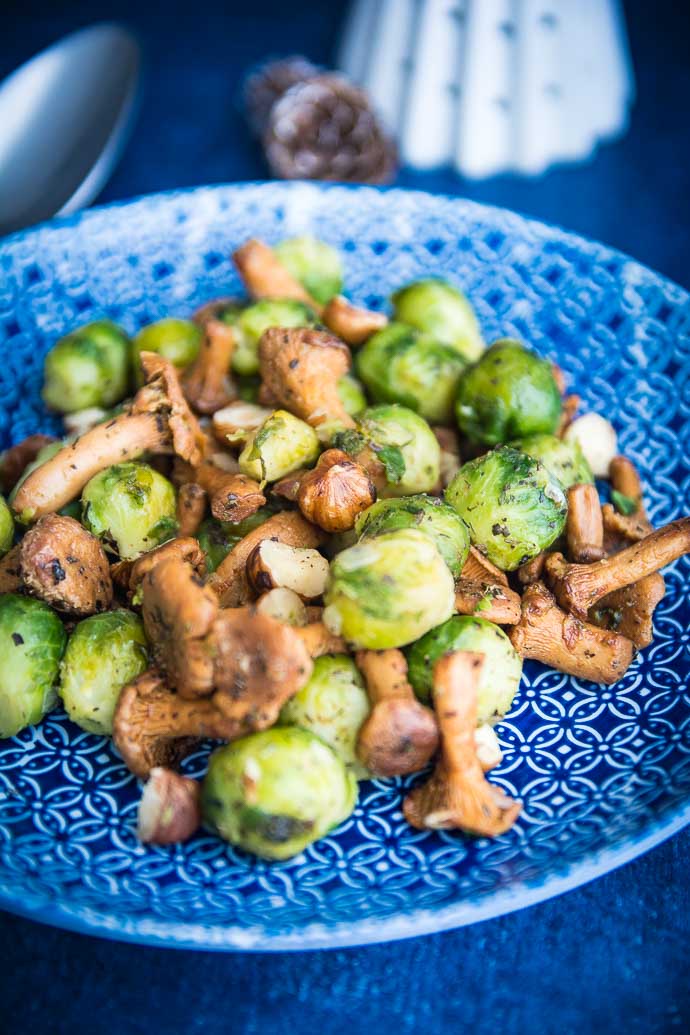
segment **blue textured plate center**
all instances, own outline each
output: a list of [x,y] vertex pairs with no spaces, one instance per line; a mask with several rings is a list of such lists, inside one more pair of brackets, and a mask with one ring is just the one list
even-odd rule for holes
[[[294,948],[382,940],[453,926],[502,912],[576,885],[635,855],[690,820],[689,562],[686,557],[667,572],[667,595],[657,610],[655,640],[614,688],[600,688],[527,663],[521,690],[499,733],[506,757],[492,777],[525,805],[515,829],[493,842],[412,830],[401,817],[401,780],[361,784],[359,807],[345,825],[288,863],[270,864],[246,856],[208,835],[174,848],[143,848],[135,840],[137,785],[105,740],[81,732],[57,711],[39,727],[0,744],[0,905],[60,925],[141,941],[220,948]],[[501,210],[409,192],[269,184],[211,188],[157,196],[99,210],[13,237],[0,245],[0,446],[58,426],[43,410],[39,395],[43,356],[56,337],[78,324],[107,315],[130,331],[166,315],[184,315],[213,296],[236,293],[240,286],[229,259],[231,250],[251,235],[271,241],[309,231],[342,249],[352,300],[379,308],[392,289],[417,276],[435,274],[457,280],[476,306],[486,340],[514,335],[561,364],[584,406],[610,417],[619,432],[621,448],[640,465],[651,520],[659,525],[690,511],[690,305],[686,292],[617,252]],[[203,770],[201,754],[187,761],[188,772]]]

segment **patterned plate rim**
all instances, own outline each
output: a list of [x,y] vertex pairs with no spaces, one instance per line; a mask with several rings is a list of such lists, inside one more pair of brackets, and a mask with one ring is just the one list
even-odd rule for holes
[[[127,918],[98,910],[50,901],[45,896],[26,898],[7,885],[0,886],[0,909],[51,926],[108,939],[170,948],[221,951],[301,951],[375,944],[445,931],[507,914],[573,890],[637,858],[690,824],[690,800],[666,811],[664,818],[619,845],[592,853],[560,875],[520,882],[475,901],[465,901],[437,910],[417,910],[384,920],[361,919],[351,923],[311,924],[294,932],[275,934],[259,926],[250,927],[191,924],[159,921],[146,917]],[[211,192],[241,191],[260,189],[289,193],[306,189],[311,192],[346,191],[354,195],[381,193],[408,197],[431,198],[474,212],[477,216],[498,213],[534,230],[557,234],[597,252],[602,259],[620,257],[635,264],[640,271],[671,284],[690,301],[690,296],[682,286],[621,251],[562,227],[503,208],[447,195],[399,188],[270,181],[250,181],[167,190],[112,202],[72,215],[57,218],[0,238],[0,250],[7,244],[28,238],[46,229],[73,227],[87,222],[106,210],[118,210],[162,200]]]

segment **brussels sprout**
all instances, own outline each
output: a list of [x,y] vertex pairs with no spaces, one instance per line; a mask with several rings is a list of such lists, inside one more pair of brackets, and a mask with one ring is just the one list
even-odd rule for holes
[[[360,445],[369,445],[385,467],[387,483],[382,495],[400,496],[431,491],[440,479],[440,447],[436,438],[426,421],[411,410],[398,404],[388,404],[368,408],[359,419],[358,428],[361,438]],[[347,442],[340,447],[348,451]]]
[[371,649],[398,647],[411,642],[448,618],[454,610],[454,582],[449,570],[431,537],[416,529],[402,529],[364,540],[338,554],[331,563],[329,582],[324,599],[326,603],[323,619],[331,631],[342,636],[357,647]]
[[512,571],[550,546],[563,530],[567,513],[567,501],[563,488],[542,463],[528,455],[506,446],[502,446],[462,466],[445,491],[445,499],[469,525],[471,540],[495,565],[506,571]]
[[367,403],[363,388],[359,381],[351,375],[347,374],[338,381],[337,388],[339,397],[347,413],[351,416],[357,417],[366,407]]
[[236,740],[212,753],[202,791],[202,809],[205,821],[231,843],[266,859],[285,859],[297,854],[350,815],[357,800],[357,782],[331,747],[306,730],[288,726],[276,727]]
[[135,365],[138,371],[140,354],[144,351],[157,353],[169,361],[179,370],[186,368],[196,359],[202,337],[200,328],[190,320],[175,318],[165,318],[143,327],[134,339],[133,350]]
[[77,624],[69,640],[60,667],[59,693],[69,717],[85,731],[109,736],[112,732],[112,719],[121,688],[142,673],[148,666],[147,643],[142,620],[130,611],[118,610],[91,616]]
[[594,476],[577,440],[567,442],[552,435],[540,434],[512,441],[509,445],[542,462],[548,470],[566,490],[576,483],[594,483]]
[[48,605],[39,600],[12,594],[0,595],[0,738],[11,737],[27,726],[37,724],[57,703],[57,695],[54,687],[67,636],[61,622]]
[[245,402],[258,403],[261,380],[258,375],[247,375],[246,377],[238,376],[236,380],[237,385],[238,397]]
[[436,662],[447,653],[460,650],[480,653],[485,657],[477,695],[477,725],[497,721],[508,711],[519,686],[522,670],[522,659],[514,649],[507,636],[499,627],[481,617],[455,616],[422,637],[406,651],[408,660],[408,677],[420,700],[426,703],[432,700],[433,672]]
[[392,297],[395,319],[428,333],[438,340],[450,344],[468,361],[474,361],[483,353],[484,345],[474,310],[465,296],[455,287],[446,281],[432,278],[414,282],[398,290]]
[[197,536],[199,544],[206,557],[207,572],[215,572],[232,548],[245,536],[258,527],[276,512],[270,505],[262,508],[239,523],[222,522],[212,518],[206,518],[200,527]]
[[285,410],[276,410],[266,419],[258,430],[249,437],[239,457],[239,465],[242,473],[264,485],[277,480],[301,468],[312,466],[319,454],[319,440],[313,428],[302,420]]
[[343,285],[343,271],[339,253],[331,246],[315,238],[308,236],[285,239],[272,249],[282,264],[296,280],[300,282],[314,300],[324,305],[334,296],[341,292]]
[[125,397],[129,389],[131,365],[131,349],[129,340],[114,323],[104,320],[85,325],[60,339],[45,358],[43,398],[48,406],[60,412],[68,413],[96,406],[107,408]]
[[468,527],[452,507],[435,497],[419,494],[406,497],[379,500],[357,516],[355,523],[355,529],[359,537],[363,539],[404,528],[416,528],[430,535],[453,575],[459,576],[467,558],[470,542]]
[[0,495],[0,557],[4,556],[10,549],[13,543],[14,533],[14,522],[10,508],[2,495]]
[[175,490],[169,481],[147,464],[139,462],[128,462],[109,467],[95,475],[86,485],[82,494],[82,513],[84,526],[102,540],[105,548],[118,555],[123,560],[132,560],[173,537],[177,528]]
[[362,676],[350,657],[342,655],[324,655],[315,660],[313,672],[308,682],[281,710],[279,721],[281,725],[294,725],[309,731],[322,739],[337,753],[352,773],[359,779],[367,778],[368,773],[358,760],[356,753],[357,737],[361,726],[370,713],[369,699]]
[[272,327],[310,327],[316,325],[316,316],[310,307],[299,301],[288,299],[263,299],[243,309],[239,314],[232,310],[227,311],[222,318],[234,327],[237,338],[237,346],[232,357],[232,370],[241,375],[251,375],[259,372],[258,344],[263,332]]
[[370,337],[356,357],[357,371],[373,399],[379,402],[397,402],[407,406],[433,423],[449,423],[452,419],[454,401],[460,376],[467,363],[455,348],[432,337],[400,323],[391,323]]
[[474,442],[493,445],[524,436],[542,433],[551,434],[556,430],[562,409],[561,397],[553,375],[551,365],[513,340],[504,339],[497,342],[471,367],[461,375],[456,402],[456,416],[460,429]]

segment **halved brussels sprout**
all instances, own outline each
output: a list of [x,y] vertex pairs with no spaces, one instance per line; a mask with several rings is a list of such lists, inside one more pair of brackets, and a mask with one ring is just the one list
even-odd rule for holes
[[324,655],[315,660],[313,672],[307,684],[285,704],[281,711],[279,721],[281,725],[294,725],[309,731],[327,743],[339,756],[351,772],[359,779],[367,778],[368,773],[358,760],[356,752],[357,736],[371,709],[363,678],[352,659],[345,655]]
[[440,446],[428,423],[412,410],[397,404],[385,404],[366,409],[358,422],[358,430],[363,439],[363,444],[369,444],[386,469],[387,484],[382,494],[389,496],[400,496],[428,492],[436,486],[440,477]]
[[69,413],[95,406],[107,408],[123,399],[129,391],[131,370],[131,347],[128,339],[122,330],[110,321],[102,320],[85,325],[60,339],[45,357],[43,399],[49,407],[63,413]]
[[86,485],[82,494],[82,518],[84,526],[101,540],[106,550],[117,554],[123,560],[133,560],[174,536],[177,528],[175,490],[169,481],[147,464],[140,462],[128,462],[109,467],[95,475]]
[[510,446],[540,461],[566,490],[576,483],[594,483],[594,476],[577,440],[567,442],[552,435],[542,434],[530,436],[510,442]]
[[357,782],[333,749],[307,730],[287,726],[268,729],[237,740],[215,751],[211,756],[202,791],[202,810],[205,821],[229,842],[266,859],[286,859],[299,853],[349,816],[357,801]]
[[67,637],[61,621],[52,609],[42,601],[13,594],[0,595],[0,739],[13,736],[28,726],[37,724],[55,706],[57,699],[55,684]]
[[78,623],[69,639],[60,667],[59,693],[69,717],[84,730],[101,735],[111,735],[114,710],[122,687],[140,675],[148,666],[147,642],[142,621],[138,616],[128,610],[117,610],[91,616]]
[[311,236],[300,236],[282,241],[272,249],[282,264],[296,280],[300,282],[314,300],[324,305],[334,296],[341,292],[343,285],[343,273],[340,255],[335,248]]
[[433,695],[433,673],[436,662],[446,654],[458,650],[475,652],[484,655],[484,663],[477,693],[477,725],[500,720],[508,711],[518,689],[522,671],[522,660],[501,628],[480,617],[455,616],[433,629],[406,650],[408,661],[408,677],[418,696],[424,703],[431,703]]
[[276,410],[263,423],[258,430],[250,435],[239,457],[239,465],[242,473],[264,485],[277,480],[299,469],[313,465],[320,452],[319,440],[313,428],[304,421],[285,410]]
[[10,549],[13,543],[14,535],[14,520],[10,508],[2,495],[0,495],[0,557],[4,556]]
[[140,354],[144,351],[157,353],[172,363],[178,370],[182,370],[190,365],[198,355],[202,334],[200,328],[190,320],[169,317],[144,326],[133,340],[133,350],[136,370],[139,371]]
[[411,642],[448,618],[454,610],[454,581],[446,564],[431,537],[415,529],[403,529],[364,540],[338,554],[331,563],[329,582],[324,598],[327,605],[322,618],[330,630],[358,648],[379,649],[401,646]]
[[312,327],[316,325],[316,316],[310,307],[299,301],[288,299],[263,299],[250,305],[238,313],[234,310],[228,310],[221,318],[235,328],[237,343],[232,359],[232,368],[237,374],[244,375],[258,374],[259,370],[258,344],[263,333],[271,327]]
[[355,530],[360,538],[364,539],[405,528],[415,528],[431,536],[454,577],[458,577],[468,556],[470,541],[468,526],[452,507],[435,497],[418,494],[405,497],[379,500],[358,516],[355,522]]
[[265,506],[239,523],[223,522],[213,518],[206,518],[198,530],[197,538],[200,546],[206,557],[207,572],[215,572],[232,548],[244,537],[263,523],[277,511],[273,506]]
[[392,297],[395,319],[428,333],[438,340],[450,344],[468,363],[476,360],[484,351],[484,344],[474,310],[468,300],[459,289],[444,280],[431,278],[416,281],[399,289]]
[[512,571],[550,546],[563,530],[567,514],[567,500],[562,486],[541,463],[530,456],[507,446],[502,446],[462,466],[445,491],[445,498],[469,526],[472,542],[496,565],[505,571]]
[[550,364],[514,340],[502,339],[493,344],[476,363],[465,371],[460,378],[456,403],[456,415],[459,426],[466,436],[474,442],[493,445],[530,435],[543,433],[552,434],[557,429],[562,407],[561,396]]
[[400,402],[433,423],[450,423],[453,416],[453,407],[460,376],[466,365],[465,360],[455,348],[401,323],[391,323],[370,337],[356,356],[357,371],[375,402]]
[[347,413],[351,416],[356,417],[366,408],[367,402],[362,385],[356,378],[348,374],[338,380],[337,388],[339,397]]

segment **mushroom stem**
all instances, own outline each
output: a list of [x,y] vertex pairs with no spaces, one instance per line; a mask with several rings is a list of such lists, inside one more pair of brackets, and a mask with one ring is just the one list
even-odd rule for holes
[[316,621],[300,627],[294,627],[294,631],[305,647],[310,657],[315,658],[329,654],[346,653],[348,648],[345,642],[341,637],[331,633],[322,621]]
[[252,596],[246,573],[246,565],[248,558],[256,546],[265,539],[275,539],[290,546],[301,547],[318,547],[325,539],[323,532],[305,520],[300,513],[282,512],[274,515],[251,532],[236,544],[221,563],[216,571],[209,579],[207,584],[218,596],[223,607],[237,607],[247,603]]
[[548,555],[548,551],[544,551],[535,557],[521,565],[516,572],[517,578],[521,585],[526,586],[538,581],[542,578],[545,562]]
[[233,253],[232,257],[248,292],[254,298],[293,299],[307,304],[320,316],[323,308],[286,269],[269,246],[257,239],[250,239]]
[[229,375],[231,361],[236,344],[235,332],[230,325],[215,319],[209,319],[204,325],[204,337],[197,358],[184,374],[182,380],[183,390],[188,401],[197,412],[204,414],[211,414],[225,406],[233,398],[234,392]]
[[143,579],[160,561],[173,557],[190,564],[199,576],[204,576],[206,569],[206,558],[196,539],[177,537],[142,555],[134,561],[120,561],[110,566],[113,582],[126,592],[131,602]]
[[146,778],[154,767],[173,768],[197,747],[201,738],[210,737],[224,739],[225,723],[211,699],[195,700],[183,700],[169,689],[160,673],[155,669],[149,669],[121,690],[116,707],[113,722],[113,740],[127,766],[137,777]]
[[574,561],[586,563],[599,560],[604,556],[603,541],[603,524],[601,506],[597,490],[593,484],[582,483],[571,486],[568,491],[568,510],[566,526],[566,534],[569,555]]
[[483,583],[487,583],[505,586],[509,585],[507,576],[473,546],[471,545],[467,559],[461,573],[461,578]]
[[556,435],[562,438],[565,432],[575,419],[581,400],[579,395],[575,394],[568,394],[563,400],[561,415]]
[[455,583],[455,611],[462,615],[475,615],[498,624],[513,624],[520,619],[520,596],[510,588],[494,583],[481,582],[461,577]]
[[372,712],[359,731],[357,745],[357,755],[364,766],[374,775],[388,777],[415,772],[426,765],[438,747],[438,731],[434,713],[419,703],[407,678],[407,662],[402,652],[396,649],[380,651],[361,651],[356,654],[356,663],[366,681]]
[[622,455],[617,455],[611,461],[609,467],[609,478],[613,489],[635,502],[637,511],[642,517],[644,513],[643,495],[641,480],[636,467],[628,458]]
[[166,423],[158,413],[123,414],[104,424],[98,425],[72,443],[65,446],[54,456],[32,472],[20,487],[13,502],[13,508],[23,521],[32,521],[58,510],[79,495],[88,481],[102,470],[114,464],[135,460],[147,451],[158,452],[168,448],[169,440]]
[[388,319],[385,314],[357,307],[352,304],[343,296],[339,295],[332,298],[323,309],[322,318],[323,323],[338,337],[349,345],[356,347],[360,346],[377,331],[387,325]]
[[188,538],[196,535],[205,516],[207,495],[204,489],[197,482],[188,482],[179,487],[177,505],[178,538]]
[[500,835],[512,827],[521,810],[521,804],[508,797],[501,789],[486,780],[478,757],[476,740],[477,690],[484,659],[482,654],[457,651],[441,658],[434,668],[434,700],[441,736],[441,756],[431,779],[425,784],[414,789],[404,801],[403,810],[407,822],[419,829],[460,829],[473,835],[491,837]]
[[266,402],[266,395],[314,427],[339,428],[355,428],[355,422],[345,409],[338,393],[338,381],[350,368],[352,358],[346,345],[329,333],[307,328],[268,328],[261,337],[259,345],[262,391],[259,401]]
[[584,619],[592,606],[606,594],[638,581],[669,564],[674,560],[690,551],[690,517],[685,517],[656,530],[641,541],[631,545],[610,557],[589,565],[569,565],[561,554],[555,553],[548,558],[545,567],[547,578],[561,607]]
[[543,584],[539,582],[527,587],[522,599],[522,613],[519,621],[509,632],[509,637],[516,651],[525,658],[531,658],[571,675],[598,683],[612,684],[622,677],[633,659],[635,651],[634,642],[615,632],[603,630],[561,610],[553,596]]
[[612,629],[631,640],[640,649],[650,645],[653,637],[653,614],[656,607],[665,595],[665,581],[659,573],[654,573],[633,584],[606,595],[589,611],[589,620],[596,626],[606,629]]
[[211,513],[219,520],[237,523],[252,515],[267,502],[257,482],[245,475],[238,472],[227,472],[209,461],[205,461],[195,468],[177,462],[175,472],[176,480],[191,480],[200,486],[209,497]]

